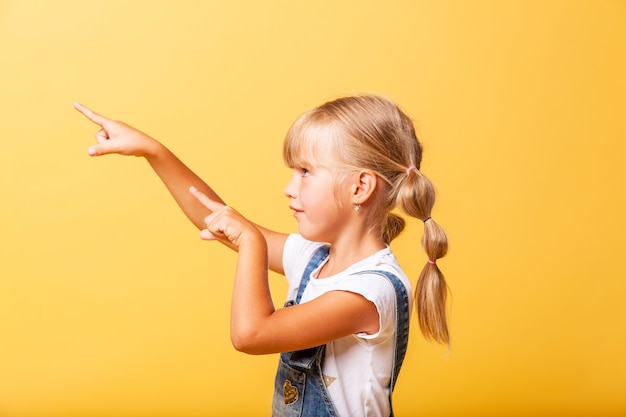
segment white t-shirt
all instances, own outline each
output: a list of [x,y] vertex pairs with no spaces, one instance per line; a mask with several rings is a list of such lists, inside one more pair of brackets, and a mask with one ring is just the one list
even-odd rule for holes
[[[338,274],[322,279],[317,279],[320,267],[314,271],[300,301],[302,303],[312,300],[327,292],[336,290],[347,291],[359,294],[375,304],[380,318],[380,328],[378,333],[370,335],[364,333],[354,334],[331,342],[326,345],[325,359],[322,370],[328,391],[340,416],[388,416],[390,412],[389,397],[391,373],[394,353],[396,297],[395,290],[387,278],[377,274],[367,274],[351,275],[358,271],[371,270],[383,270],[394,274],[403,282],[409,295],[410,308],[412,308],[411,283],[401,269],[392,251],[388,247],[355,264]],[[298,234],[288,236],[283,253],[283,268],[289,284],[288,300],[295,300],[302,275],[315,250],[323,244],[306,240]]]

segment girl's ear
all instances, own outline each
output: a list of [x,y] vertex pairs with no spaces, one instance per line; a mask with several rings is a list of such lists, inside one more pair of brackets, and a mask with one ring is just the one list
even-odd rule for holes
[[376,175],[373,171],[369,170],[361,170],[355,174],[355,180],[352,186],[352,198],[354,204],[362,204],[366,202],[371,196],[374,192],[376,188],[378,179]]

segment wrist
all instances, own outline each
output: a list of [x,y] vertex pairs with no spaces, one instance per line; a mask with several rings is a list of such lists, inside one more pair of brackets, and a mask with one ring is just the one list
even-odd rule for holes
[[146,137],[146,145],[143,151],[137,156],[141,156],[149,160],[153,159],[157,159],[163,155],[168,151],[166,147],[156,140],[150,137]]
[[267,254],[267,244],[265,239],[261,232],[255,227],[253,227],[243,234],[241,236],[238,246],[238,251],[240,255],[243,252],[255,252]]

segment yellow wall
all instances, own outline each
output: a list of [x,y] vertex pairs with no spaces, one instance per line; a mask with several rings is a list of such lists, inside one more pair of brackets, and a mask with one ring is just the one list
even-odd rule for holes
[[[0,9],[0,417],[61,416],[268,416],[276,356],[254,357],[235,352],[228,339],[228,310],[234,254],[199,238],[142,159],[117,157],[89,158],[86,153],[96,129],[71,108],[76,99],[112,117],[125,120],[163,140],[235,206],[255,220],[286,231],[296,230],[282,192],[289,175],[280,158],[282,136],[299,113],[332,97],[359,92],[380,92],[392,96],[414,117],[425,145],[424,171],[435,182],[440,195],[434,216],[449,232],[451,251],[441,263],[451,286],[452,351],[424,342],[416,329],[394,399],[398,416],[626,416],[626,270],[625,255],[626,123],[626,1],[548,1],[241,1],[3,0]],[[413,222],[393,246],[408,273],[415,277],[426,259],[418,244],[422,226]],[[275,296],[281,303],[285,288],[276,276]]]

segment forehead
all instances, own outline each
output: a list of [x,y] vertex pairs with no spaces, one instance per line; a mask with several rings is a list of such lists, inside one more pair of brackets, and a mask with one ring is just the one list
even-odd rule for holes
[[331,123],[325,123],[304,119],[295,123],[289,131],[285,139],[283,152],[284,160],[287,165],[292,167],[310,165],[327,167],[333,164],[337,157],[338,131]]

